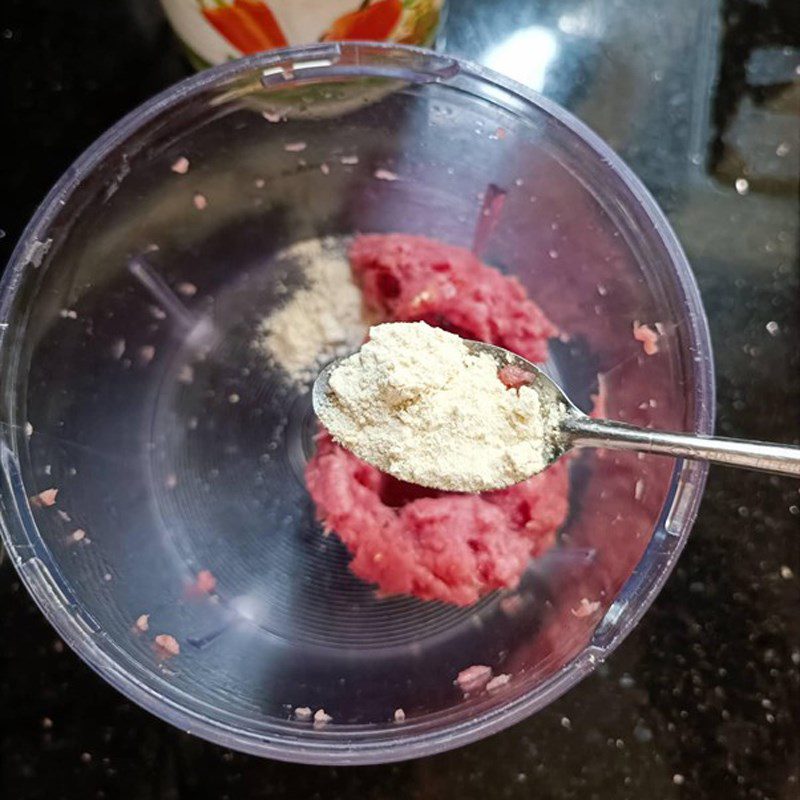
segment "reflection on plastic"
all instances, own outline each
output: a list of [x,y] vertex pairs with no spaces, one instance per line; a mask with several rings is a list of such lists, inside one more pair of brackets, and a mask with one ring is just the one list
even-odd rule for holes
[[548,68],[555,58],[558,51],[557,39],[552,31],[541,26],[532,26],[514,33],[504,41],[492,48],[481,59],[487,66],[520,82],[540,92],[544,87]]

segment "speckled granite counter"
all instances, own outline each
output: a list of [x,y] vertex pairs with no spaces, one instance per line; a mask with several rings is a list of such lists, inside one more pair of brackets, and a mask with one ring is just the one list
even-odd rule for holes
[[[700,516],[681,562],[646,618],[613,657],[586,681],[539,715],[493,738],[449,754],[392,766],[348,769],[311,768],[264,761],[225,751],[174,730],[126,701],[65,649],[26,595],[7,560],[0,568],[2,651],[0,678],[0,795],[10,798],[217,798],[524,798],[800,798],[800,616],[800,488],[796,481],[713,468]],[[703,292],[716,349],[720,434],[800,442],[800,264],[798,260],[798,189],[800,89],[800,7],[791,2],[732,0],[536,0],[452,0],[444,45],[448,50],[505,70],[565,105],[606,138],[643,178],[667,212],[686,248]],[[74,3],[8,0],[0,15],[0,50],[6,105],[0,249],[3,261],[46,190],[81,150],[132,106],[189,72],[154,0]]]

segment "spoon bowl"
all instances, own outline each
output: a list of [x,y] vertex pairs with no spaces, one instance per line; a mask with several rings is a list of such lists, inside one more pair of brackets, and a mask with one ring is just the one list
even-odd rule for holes
[[[530,378],[520,382],[535,390],[543,407],[561,406],[561,417],[587,417],[567,396],[563,390],[542,370],[532,362],[500,346],[478,341],[461,339],[472,356],[490,355],[497,365],[498,372],[504,368],[512,367],[525,373]],[[324,422],[324,414],[325,406],[331,403],[330,379],[333,373],[350,356],[343,356],[328,363],[319,373],[312,388],[312,403],[315,414]],[[560,430],[548,442],[546,467],[562,456],[570,446],[568,437]],[[369,462],[368,457],[354,450],[355,455]],[[493,489],[506,488],[508,484],[499,482]],[[428,488],[446,489],[446,486],[432,486]],[[405,476],[397,475],[401,479]]]
[[[593,419],[579,409],[556,383],[532,362],[499,346],[482,342],[461,339],[471,355],[490,355],[495,361],[499,370],[512,366],[530,375],[530,380],[519,382],[534,389],[539,396],[541,409],[561,407],[559,430],[549,438],[544,469],[574,447],[588,447],[630,450],[687,458],[787,475],[800,476],[800,447],[732,439],[656,431],[613,421]],[[314,410],[318,417],[324,420],[324,405],[330,402],[330,378],[343,359],[330,362],[319,374],[313,386],[312,399]],[[430,489],[449,489],[446,485],[430,485]],[[506,488],[506,483],[491,487],[495,489]]]

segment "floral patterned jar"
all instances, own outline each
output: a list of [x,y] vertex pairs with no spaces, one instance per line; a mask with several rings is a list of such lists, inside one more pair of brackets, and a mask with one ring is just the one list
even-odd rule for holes
[[200,68],[269,49],[321,41],[352,40],[393,41],[408,44],[431,45],[438,29],[445,0],[289,0],[161,0],[170,23],[187,48],[196,66]]

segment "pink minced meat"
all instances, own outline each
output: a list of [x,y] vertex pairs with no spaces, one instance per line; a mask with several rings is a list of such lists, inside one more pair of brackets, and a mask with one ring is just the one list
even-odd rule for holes
[[507,388],[512,389],[518,389],[533,382],[534,377],[531,372],[513,364],[509,364],[501,368],[498,373],[498,377]]
[[[335,532],[353,555],[350,567],[355,575],[377,585],[382,596],[403,594],[467,606],[493,590],[516,587],[531,557],[536,557],[553,545],[556,531],[567,515],[568,476],[566,462],[557,462],[546,471],[508,489],[476,495],[432,491],[394,479],[355,457],[322,432],[317,439],[317,450],[306,469],[307,486],[326,530]],[[483,264],[467,251],[420,237],[393,234],[358,237],[349,251],[353,272],[362,289],[366,305],[383,321],[424,321],[470,338],[497,344],[537,362],[547,357],[547,339],[557,331],[516,281]]]
[[326,529],[335,531],[354,557],[349,567],[358,577],[378,585],[381,595],[411,594],[422,599],[469,605],[491,590],[515,587],[530,558],[550,548],[567,511],[567,467],[560,463],[516,486],[497,492],[473,495],[428,491],[397,480],[358,459],[323,433],[317,440],[317,452],[307,466],[306,481]]
[[401,234],[359,236],[351,246],[350,257],[354,274],[362,289],[366,305],[384,321],[423,321],[467,338],[499,345],[533,362],[541,362],[547,359],[547,340],[558,332],[538,306],[529,299],[524,288],[516,278],[502,275],[499,271],[484,264],[469,251],[422,237]]
[[651,356],[659,353],[659,336],[658,332],[647,325],[635,321],[633,324],[633,338],[642,343],[643,349],[646,355]]

